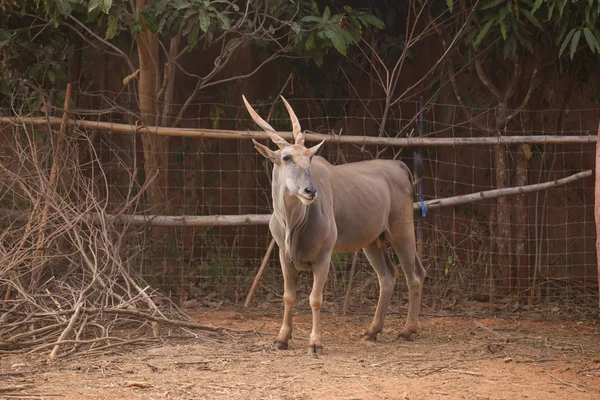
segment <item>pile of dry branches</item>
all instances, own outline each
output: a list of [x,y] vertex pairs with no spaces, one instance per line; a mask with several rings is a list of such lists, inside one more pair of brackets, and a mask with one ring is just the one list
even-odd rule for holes
[[0,206],[0,300],[0,353],[49,352],[49,358],[61,357],[80,351],[99,351],[126,344],[147,342],[161,333],[159,327],[166,325],[217,332],[220,328],[191,323],[169,299],[150,288],[132,267],[136,256],[131,245],[138,232],[116,217],[135,213],[152,176],[140,188],[135,169],[125,165],[123,160],[109,160],[129,173],[129,192],[117,202],[109,201],[111,188],[105,171],[87,132],[66,129],[66,123],[55,131],[49,126],[43,131],[23,123],[0,128]]

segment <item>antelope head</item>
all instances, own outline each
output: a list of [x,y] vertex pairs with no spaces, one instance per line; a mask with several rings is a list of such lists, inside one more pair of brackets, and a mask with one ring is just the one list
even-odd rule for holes
[[272,161],[277,166],[274,170],[274,174],[278,174],[278,182],[280,182],[285,186],[286,194],[297,197],[304,205],[310,205],[315,199],[317,195],[317,189],[313,184],[311,173],[311,163],[312,159],[324,142],[324,141],[310,148],[306,148],[304,144],[305,140],[300,125],[298,118],[287,101],[281,96],[292,122],[293,132],[294,144],[290,144],[286,140],[279,136],[273,127],[261,118],[251,106],[243,95],[242,96],[245,105],[252,118],[268,135],[271,139],[280,149],[276,151],[272,150],[253,139],[255,147],[262,155]]

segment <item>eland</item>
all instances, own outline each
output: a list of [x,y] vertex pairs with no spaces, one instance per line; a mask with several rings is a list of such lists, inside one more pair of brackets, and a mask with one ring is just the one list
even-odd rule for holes
[[417,254],[413,218],[413,177],[406,164],[397,160],[371,160],[335,166],[316,154],[325,141],[309,148],[305,147],[305,141],[298,118],[287,101],[282,99],[292,121],[294,144],[290,144],[256,113],[243,95],[245,105],[253,120],[264,130],[280,150],[274,151],[253,139],[254,144],[259,153],[273,162],[272,185],[273,213],[268,226],[279,248],[279,257],[284,279],[284,313],[282,326],[275,340],[276,349],[287,349],[292,335],[292,312],[295,301],[298,272],[302,270],[312,270],[314,279],[309,299],[312,312],[312,327],[308,350],[309,354],[320,355],[323,349],[319,327],[324,285],[327,279],[332,252],[355,252],[362,248],[378,277],[380,290],[379,298],[373,321],[363,334],[363,340],[374,341],[382,331],[385,317],[399,271],[386,250],[384,243],[386,239],[397,254],[408,284],[409,302],[406,324],[397,337],[408,341],[416,331],[423,285],[426,273]]

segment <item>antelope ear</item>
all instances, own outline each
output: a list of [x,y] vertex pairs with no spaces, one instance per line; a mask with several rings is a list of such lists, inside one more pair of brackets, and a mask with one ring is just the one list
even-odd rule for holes
[[265,157],[271,160],[273,163],[278,164],[280,163],[280,156],[278,152],[273,151],[266,146],[261,144],[255,140],[253,138],[252,140],[253,142],[255,147],[258,151],[261,154]]
[[324,144],[325,140],[322,141],[322,142],[308,149],[311,154],[314,155],[315,155],[323,144]]

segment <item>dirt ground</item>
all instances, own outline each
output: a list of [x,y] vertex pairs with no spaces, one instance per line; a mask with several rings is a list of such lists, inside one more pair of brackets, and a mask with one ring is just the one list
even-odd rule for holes
[[85,353],[49,363],[44,356],[0,355],[0,398],[81,399],[418,399],[600,399],[600,326],[595,322],[572,322],[566,323],[480,318],[423,316],[418,337],[410,343],[393,341],[404,321],[401,315],[389,315],[383,335],[376,344],[361,343],[358,339],[371,320],[369,316],[342,317],[329,312],[322,316],[324,355],[319,358],[307,355],[306,347],[311,325],[310,311],[299,311],[295,316],[295,334],[288,351],[274,351],[272,341],[279,328],[282,311],[279,307],[264,311],[246,311],[231,308],[218,310],[196,309],[193,313],[197,321],[249,331],[187,339],[175,337],[138,348],[129,347],[100,355]]

